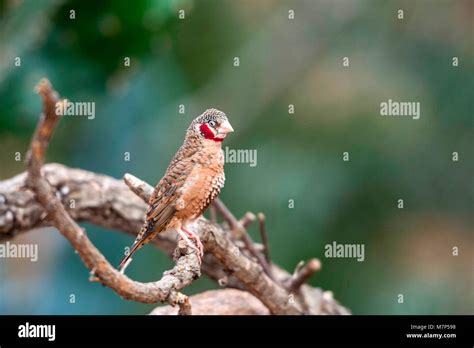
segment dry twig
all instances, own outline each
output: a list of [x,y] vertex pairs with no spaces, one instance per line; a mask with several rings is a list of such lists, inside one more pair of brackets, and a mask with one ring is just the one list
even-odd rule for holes
[[250,225],[256,221],[256,215],[251,212],[247,212],[239,221],[241,225],[245,228],[249,227]]
[[263,252],[267,263],[271,263],[270,253],[269,251],[268,236],[266,231],[265,222],[265,216],[262,212],[258,214],[259,225],[259,229],[263,246]]
[[296,291],[315,273],[321,270],[321,262],[317,259],[312,259],[306,264],[302,263],[298,266],[293,275],[288,281],[285,285],[290,291]]

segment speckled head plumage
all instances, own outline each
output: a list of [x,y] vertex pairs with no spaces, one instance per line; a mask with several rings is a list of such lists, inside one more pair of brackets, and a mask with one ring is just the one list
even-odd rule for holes
[[207,110],[202,114],[192,121],[192,122],[188,129],[187,134],[189,136],[198,137],[199,139],[212,141],[217,142],[222,142],[227,134],[234,131],[224,112],[212,108]]

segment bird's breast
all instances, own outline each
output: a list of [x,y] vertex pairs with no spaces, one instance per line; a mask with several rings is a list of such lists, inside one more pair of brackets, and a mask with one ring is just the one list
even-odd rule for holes
[[186,180],[182,188],[179,202],[178,213],[183,220],[191,220],[196,218],[202,214],[203,212],[212,202],[218,195],[225,182],[225,177],[223,169],[223,165],[219,164],[215,161],[213,161],[207,165],[196,164],[192,171]]

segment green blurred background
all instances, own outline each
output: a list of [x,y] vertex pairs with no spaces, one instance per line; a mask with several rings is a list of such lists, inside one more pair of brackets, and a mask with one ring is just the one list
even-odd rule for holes
[[[258,159],[256,168],[243,163],[226,165],[227,182],[221,197],[237,216],[262,210],[266,215],[273,260],[291,272],[299,260],[321,258],[323,269],[310,283],[332,291],[338,300],[357,314],[474,314],[473,273],[473,194],[472,175],[474,66],[473,61],[473,1],[310,1],[231,0],[105,1],[0,0],[0,179],[6,179],[24,170],[23,161],[15,161],[15,152],[25,154],[41,108],[40,99],[32,90],[41,77],[48,77],[59,92],[72,101],[95,101],[96,118],[63,118],[49,149],[48,160],[107,174],[119,178],[127,171],[152,183],[157,182],[183,138],[185,128],[193,118],[212,106],[227,112],[235,131],[223,145],[235,149],[257,149]],[[53,229],[43,229],[18,237],[15,242],[39,244],[39,262],[0,259],[0,314],[95,314],[148,313],[154,306],[124,301],[109,289],[88,281],[88,272],[66,241]],[[146,246],[135,258],[127,273],[136,280],[156,280],[172,262],[156,248]],[[121,233],[111,233],[86,224],[91,239],[114,265],[133,239]],[[379,116],[380,103],[389,99],[421,102],[421,119]],[[365,261],[325,258],[324,246],[331,242],[365,244]],[[204,276],[185,292],[190,294],[217,287]],[[342,66],[342,57],[350,57],[350,67]],[[397,9],[404,9],[404,20],[397,19]],[[350,152],[350,162],[341,160],[344,151]],[[131,57],[131,67],[124,67],[124,57]],[[452,67],[452,57],[459,57],[459,67]],[[254,239],[259,239],[255,225],[250,231]],[[21,57],[21,67],[14,66],[14,57]],[[295,105],[295,114],[288,114],[288,104]],[[452,161],[452,152],[459,152],[459,162]],[[399,199],[404,199],[404,209],[396,208]],[[185,105],[185,115],[177,112],[180,104]],[[131,161],[124,161],[124,152],[131,153]],[[288,10],[294,10],[295,19],[288,19]],[[240,66],[234,67],[234,57],[240,57]],[[459,248],[459,256],[452,256],[454,246]],[[185,19],[179,19],[179,10],[185,10]],[[398,303],[398,294],[403,294],[405,303]],[[289,199],[294,199],[294,209],[288,207]],[[70,19],[70,10],[75,10],[75,19]]]

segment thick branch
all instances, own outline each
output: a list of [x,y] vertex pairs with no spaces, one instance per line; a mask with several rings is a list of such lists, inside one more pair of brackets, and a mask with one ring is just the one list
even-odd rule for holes
[[[60,164],[53,163],[42,166],[42,174],[66,208],[73,219],[80,222],[87,221],[111,230],[120,230],[135,235],[141,226],[146,208],[146,204],[134,194],[122,182],[107,176],[94,173],[79,169],[72,169]],[[26,185],[26,173],[22,173],[10,179],[0,182],[0,240],[9,238],[16,234],[26,232],[34,228],[51,223],[44,219],[45,215],[42,205],[36,200],[35,195]],[[166,245],[166,250],[170,255],[174,248],[174,244],[168,243],[171,248]]]
[[273,314],[301,314],[302,310],[297,303],[292,303],[290,294],[265,274],[260,264],[254,262],[244,255],[239,250],[226,235],[221,233],[215,225],[211,225],[208,221],[201,219],[198,222],[198,230],[203,232],[200,236],[208,251],[213,253],[220,262],[238,279],[245,285],[246,289],[266,305]]

